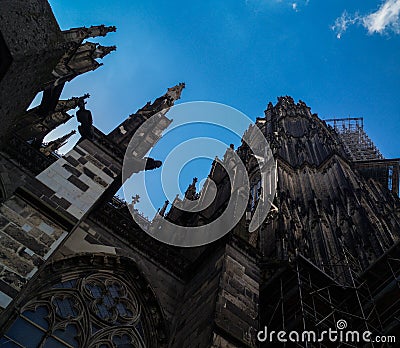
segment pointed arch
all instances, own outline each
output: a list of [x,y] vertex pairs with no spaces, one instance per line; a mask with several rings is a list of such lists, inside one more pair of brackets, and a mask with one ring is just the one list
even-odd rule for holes
[[0,203],[4,202],[6,198],[6,193],[1,175],[0,176]]

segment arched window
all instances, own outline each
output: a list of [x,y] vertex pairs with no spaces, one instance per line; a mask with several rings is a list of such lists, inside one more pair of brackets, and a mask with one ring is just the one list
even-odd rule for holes
[[3,203],[6,199],[6,191],[4,187],[3,181],[1,175],[0,176],[0,203]]
[[252,212],[254,211],[256,207],[262,191],[261,181],[261,177],[258,175],[251,179],[250,184],[250,211]]
[[152,348],[159,345],[153,340],[156,335],[155,329],[152,325],[152,319],[148,317],[154,309],[146,309],[135,286],[129,282],[130,278],[109,272],[92,270],[79,275],[75,272],[62,275],[62,280],[42,290],[32,299],[23,305],[19,315],[0,340],[0,348],[11,348],[17,347],[36,348],[63,348],[67,347],[108,348]]

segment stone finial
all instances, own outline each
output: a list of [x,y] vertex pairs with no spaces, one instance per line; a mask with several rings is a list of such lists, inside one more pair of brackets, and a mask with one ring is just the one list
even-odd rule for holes
[[156,99],[153,103],[147,102],[145,106],[140,109],[136,112],[136,115],[140,114],[147,117],[157,113],[162,110],[167,109],[173,106],[175,101],[179,99],[182,93],[182,91],[185,87],[185,83],[180,83],[173,87],[168,88],[167,92],[162,96]]
[[169,200],[166,200],[163,206],[159,212],[159,215],[164,217],[165,216],[166,210],[169,204]]
[[298,105],[303,107],[307,107],[306,103],[302,100],[300,98],[298,104]]
[[109,33],[112,32],[116,32],[117,28],[114,26],[109,26],[101,25],[99,26],[92,26],[89,28],[87,28],[87,37],[96,37],[100,36],[104,37],[105,36]]
[[189,199],[190,200],[195,200],[199,198],[199,196],[196,191],[196,184],[198,180],[198,178],[196,177],[194,177],[192,182],[188,187],[185,193],[185,198]]
[[166,96],[170,97],[173,101],[179,100],[183,89],[185,88],[185,83],[179,83],[179,84],[173,87],[169,88],[166,94]]
[[131,211],[135,210],[135,205],[139,203],[140,201],[140,197],[137,193],[135,196],[132,196],[131,201],[132,202],[127,204],[129,210]]
[[76,52],[74,52],[74,56],[72,56],[71,61],[75,61],[75,57],[79,57],[79,62],[82,60],[83,56],[89,57],[94,60],[97,59],[101,59],[105,57],[107,55],[116,50],[116,46],[103,46],[97,43],[95,43],[87,41],[80,46]]
[[140,197],[137,193],[135,196],[132,196],[132,200],[131,202],[132,206],[134,206],[138,203],[140,202]]
[[277,98],[278,100],[278,104],[281,105],[285,106],[290,105],[294,105],[294,101],[292,97],[287,95],[285,96],[281,96]]
[[103,58],[107,55],[114,51],[116,51],[116,46],[105,46],[97,45],[97,46],[92,56],[93,59],[98,59],[98,58],[102,59]]

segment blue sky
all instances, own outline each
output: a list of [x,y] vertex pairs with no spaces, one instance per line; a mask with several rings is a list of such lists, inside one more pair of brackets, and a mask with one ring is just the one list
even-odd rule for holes
[[[302,99],[322,118],[345,117],[364,117],[366,131],[387,158],[400,157],[399,145],[400,123],[400,27],[399,23],[400,0],[355,0],[351,1],[333,0],[297,0],[173,1],[97,0],[91,3],[79,0],[49,0],[62,29],[102,24],[117,26],[118,30],[106,37],[90,40],[105,45],[117,45],[117,51],[103,59],[104,66],[92,73],[85,74],[67,85],[63,94],[64,99],[89,92],[92,96],[87,105],[93,114],[95,125],[106,133],[148,101],[165,93],[167,87],[185,81],[187,86],[183,93],[181,102],[201,100],[223,103],[238,109],[253,119],[262,115],[269,101],[275,102],[278,95],[291,95],[295,100]],[[65,132],[65,128],[77,127],[74,120],[69,125],[57,131],[55,135]]]

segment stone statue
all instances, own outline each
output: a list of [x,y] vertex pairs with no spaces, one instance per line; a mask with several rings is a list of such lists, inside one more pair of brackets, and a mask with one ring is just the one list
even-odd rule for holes
[[162,163],[160,160],[156,160],[152,158],[146,158],[146,163],[145,168],[146,172],[148,170],[158,169],[157,168],[161,167]]
[[91,140],[93,140],[94,136],[93,127],[93,121],[91,112],[85,108],[85,103],[84,99],[80,99],[78,103],[79,110],[78,110],[76,114],[78,122],[82,123],[81,124],[78,128],[80,135],[84,138]]

